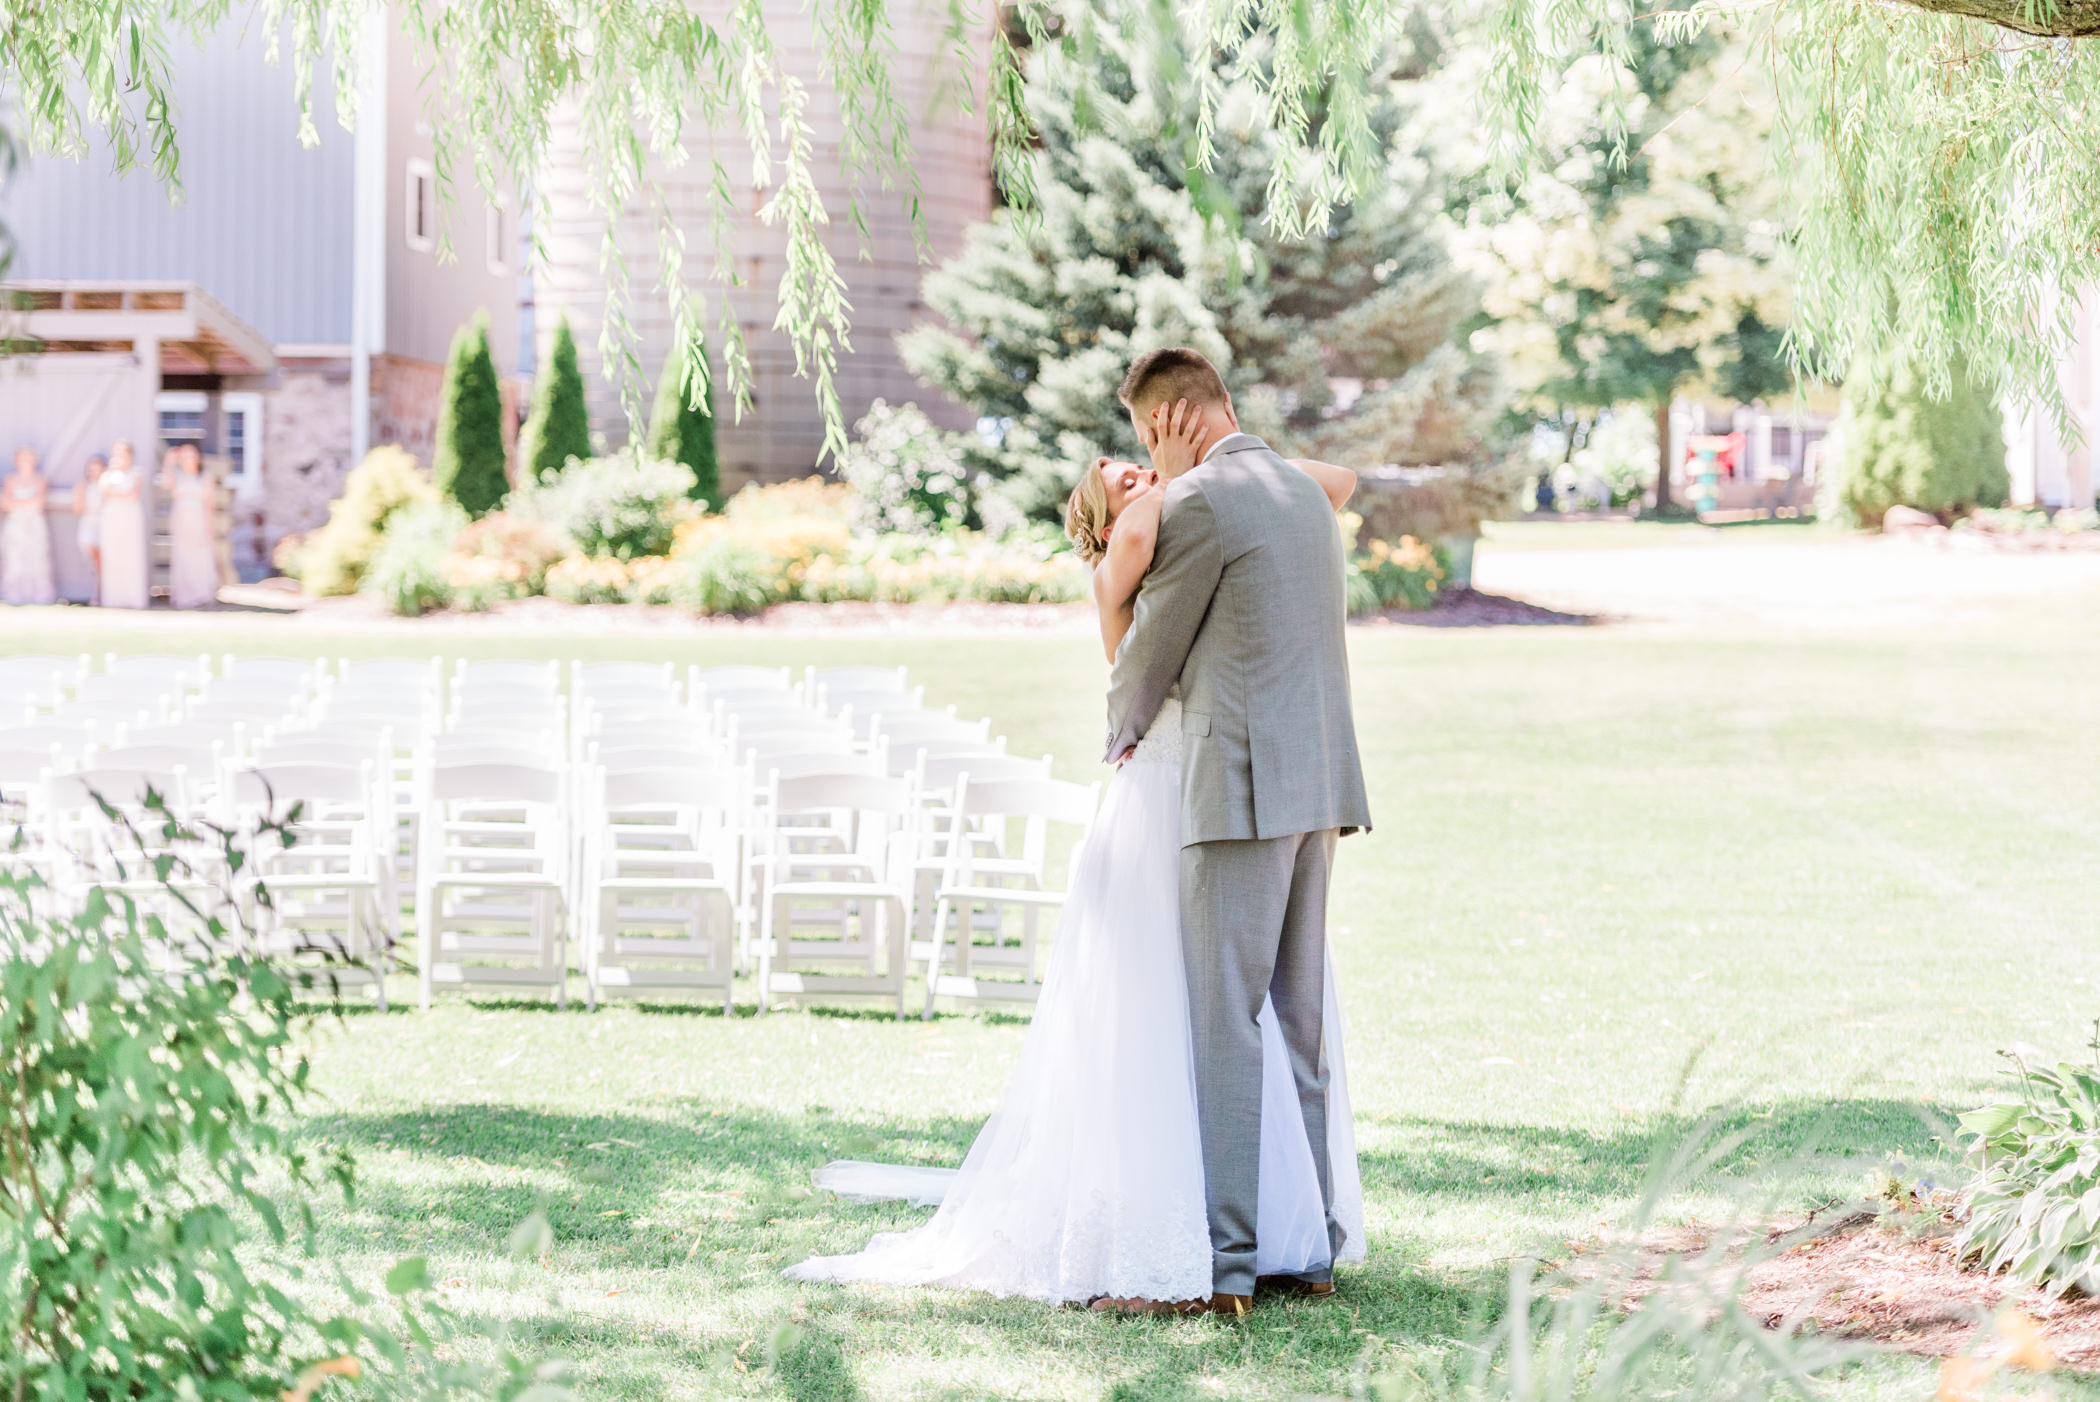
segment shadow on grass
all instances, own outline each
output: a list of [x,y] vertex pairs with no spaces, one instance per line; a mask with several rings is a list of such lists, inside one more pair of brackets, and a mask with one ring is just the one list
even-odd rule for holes
[[[1344,1271],[1336,1301],[1265,1303],[1238,1329],[1202,1320],[1121,1320],[968,1293],[789,1284],[778,1271],[804,1256],[859,1248],[873,1232],[911,1229],[927,1214],[898,1204],[852,1204],[809,1191],[809,1171],[834,1156],[957,1163],[980,1126],[975,1118],[888,1119],[669,1102],[663,1114],[571,1113],[485,1103],[311,1119],[309,1133],[354,1147],[364,1164],[356,1205],[322,1219],[324,1245],[460,1263],[506,1261],[512,1228],[532,1211],[545,1211],[558,1241],[547,1264],[568,1298],[586,1303],[611,1289],[707,1299],[714,1323],[651,1327],[592,1311],[540,1318],[544,1344],[576,1355],[620,1397],[656,1396],[742,1346],[745,1360],[791,1312],[803,1332],[762,1390],[798,1399],[854,1399],[868,1387],[867,1360],[907,1348],[1008,1360],[1008,1366],[1074,1351],[1119,1399],[1193,1398],[1219,1370],[1271,1366],[1326,1391],[1344,1391],[1369,1333],[1400,1344],[1465,1337],[1490,1318],[1505,1266],[1431,1267],[1426,1261],[1440,1235],[1430,1227],[1378,1234],[1369,1261]],[[1408,1202],[1424,1213],[1481,1201],[1619,1204],[1640,1195],[1649,1162],[1689,1136],[1741,1136],[1686,1190],[1752,1193],[1751,1180],[1790,1162],[1835,1180],[1862,1161],[1931,1155],[1946,1106],[1884,1099],[1782,1102],[1712,1117],[1674,1116],[1611,1131],[1415,1118],[1379,1121],[1385,1142],[1360,1156],[1371,1202]]]

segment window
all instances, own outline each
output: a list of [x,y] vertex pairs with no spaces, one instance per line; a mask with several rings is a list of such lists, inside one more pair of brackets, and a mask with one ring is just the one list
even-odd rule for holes
[[155,396],[160,441],[159,450],[149,468],[156,471],[168,450],[186,444],[194,444],[202,451],[208,451],[205,432],[208,398],[203,392],[163,392]]
[[428,161],[412,158],[407,164],[404,195],[405,207],[405,236],[408,247],[417,251],[430,251],[435,245],[435,217],[434,169]]
[[500,198],[488,207],[486,229],[486,263],[490,273],[499,275],[509,273],[511,266],[511,220],[507,201]]
[[246,495],[262,489],[263,427],[262,398],[258,393],[223,393],[221,400],[223,450],[229,463],[228,482],[239,494]]

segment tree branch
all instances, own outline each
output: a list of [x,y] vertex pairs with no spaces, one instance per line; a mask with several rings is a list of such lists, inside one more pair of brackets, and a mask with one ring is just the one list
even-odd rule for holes
[[1988,22],[2020,33],[2049,38],[2100,38],[2100,0],[2002,0],[1902,0],[1907,5],[1933,13],[1962,16]]

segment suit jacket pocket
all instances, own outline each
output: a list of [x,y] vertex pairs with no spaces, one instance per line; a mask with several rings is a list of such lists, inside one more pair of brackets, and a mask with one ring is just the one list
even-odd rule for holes
[[1184,734],[1192,736],[1208,736],[1211,732],[1211,716],[1204,713],[1189,712],[1185,710],[1182,717]]

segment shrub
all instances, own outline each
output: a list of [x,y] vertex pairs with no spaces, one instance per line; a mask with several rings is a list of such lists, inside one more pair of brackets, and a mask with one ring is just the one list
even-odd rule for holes
[[784,598],[781,588],[782,562],[758,545],[727,535],[718,535],[685,554],[672,594],[673,601],[701,613],[739,615],[757,612]]
[[520,439],[520,482],[547,482],[563,473],[571,460],[589,460],[593,454],[587,402],[573,335],[565,315],[558,325],[548,361],[536,378],[531,406]]
[[[682,464],[693,472],[692,498],[711,511],[722,502],[712,406],[711,380],[702,387],[698,405],[688,393],[687,361],[680,347],[674,347],[662,373],[645,443],[648,456]],[[703,369],[707,361],[703,341],[696,348]]]
[[2088,1294],[2100,1293],[2100,1069],[2063,1063],[2053,1069],[2030,1067],[2016,1060],[2017,1089],[2013,1099],[1962,1115],[1958,1124],[1979,1175],[1963,1196],[1967,1217],[1955,1236],[1955,1249],[1963,1259],[1975,1258],[1987,1272],[2005,1271],[2020,1284],[2044,1286],[2054,1295],[2075,1287]]
[[1351,560],[1351,612],[1362,612],[1395,607],[1415,612],[1433,607],[1449,575],[1449,564],[1440,547],[1430,547],[1411,536],[1403,536],[1397,546],[1375,538]]
[[632,573],[627,562],[612,556],[572,555],[555,564],[547,573],[544,589],[547,596],[575,604],[617,603],[626,601],[632,580]]
[[452,598],[445,565],[453,544],[468,524],[465,513],[452,502],[420,502],[396,514],[390,521],[384,540],[366,573],[359,591],[377,596],[396,614],[415,616],[446,605]]
[[867,599],[880,602],[940,602],[1041,603],[1078,601],[1089,596],[1089,575],[1076,555],[1052,547],[1044,534],[1021,533],[999,542],[976,532],[953,531],[931,542],[898,535],[860,544],[849,558],[821,558],[809,566],[801,596],[815,600]]
[[317,595],[342,595],[356,592],[394,514],[410,504],[435,502],[440,498],[413,456],[395,445],[375,448],[346,477],[343,494],[331,505],[328,521],[287,564],[309,593]]
[[442,389],[431,472],[434,487],[476,518],[496,509],[508,492],[507,457],[503,441],[503,403],[488,340],[488,317],[484,310],[455,334]]
[[914,403],[893,407],[878,398],[856,426],[857,440],[850,445],[840,465],[840,475],[856,494],[852,524],[864,533],[931,536],[946,528],[967,525],[973,504],[960,436],[938,429]]
[[685,496],[692,481],[691,471],[678,463],[661,461],[627,452],[576,463],[559,477],[519,490],[513,509],[551,525],[586,554],[624,559],[665,553],[672,544],[674,529],[682,514],[691,509]]
[[1944,401],[1927,397],[1924,375],[1911,366],[1899,367],[1877,386],[1862,372],[1849,381],[1831,486],[1836,508],[1860,525],[1878,525],[1891,506],[1902,505],[1944,517],[1971,507],[2003,505],[2010,490],[2000,418],[1992,395],[1970,379],[1965,363],[1950,368],[1950,392]]
[[217,917],[194,949],[178,942],[128,898],[114,903],[98,889],[72,914],[52,916],[56,896],[34,878],[0,877],[0,1040],[9,1062],[0,1093],[0,1395],[39,1399],[273,1398],[287,1382],[293,1353],[328,1337],[332,1354],[356,1336],[339,1321],[322,1320],[257,1273],[251,1251],[261,1237],[280,1247],[290,1238],[277,1204],[258,1187],[273,1168],[281,1172],[311,1234],[306,1204],[329,1178],[349,1187],[347,1158],[312,1159],[282,1115],[305,1100],[305,1067],[294,1046],[295,989],[281,972],[245,956]]
[[495,512],[469,525],[453,539],[442,563],[444,581],[454,606],[480,610],[494,603],[542,593],[548,570],[567,553],[566,541],[546,523],[514,513]]

